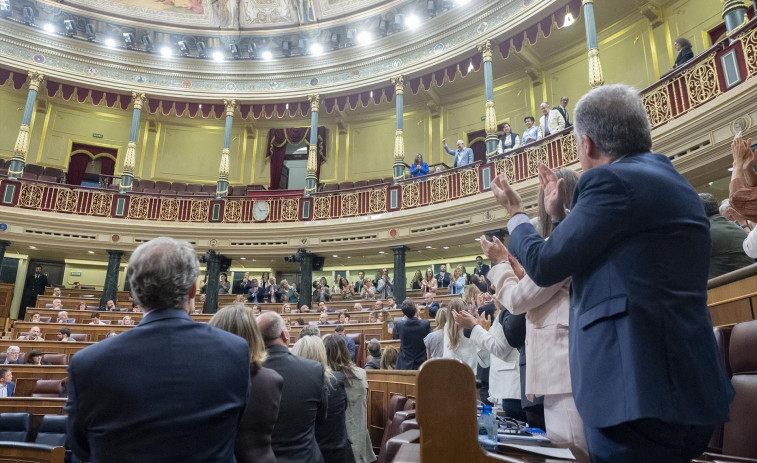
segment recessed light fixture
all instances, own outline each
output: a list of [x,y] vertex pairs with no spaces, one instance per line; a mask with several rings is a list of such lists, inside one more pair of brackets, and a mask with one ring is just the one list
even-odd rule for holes
[[95,252],[91,250],[90,250],[86,252],[88,252],[88,254],[94,254]]
[[371,32],[365,31],[360,31],[356,37],[358,44],[367,44],[371,42],[372,41],[372,37],[370,33]]
[[567,13],[565,17],[563,27],[567,27],[571,25],[576,21],[571,13]]
[[172,52],[170,48],[166,46],[165,46],[161,48],[160,52],[163,57],[170,57],[172,56]]
[[419,17],[413,14],[411,14],[407,16],[405,20],[405,24],[408,28],[413,29],[417,28],[420,25],[421,21]]
[[271,52],[272,51],[266,50],[264,51],[263,51],[261,55],[262,59],[267,61],[272,59],[273,56]]
[[332,257],[336,258],[340,257],[336,254],[332,255]]
[[310,53],[315,56],[320,56],[323,52],[323,48],[321,44],[317,43],[314,44],[310,46]]
[[480,238],[475,238],[475,241],[480,241]]
[[379,251],[379,254],[383,254],[386,252],[382,251]]
[[246,260],[246,257],[240,257],[240,260]]
[[47,23],[43,25],[43,30],[48,33],[54,33],[55,31],[55,26],[49,23]]
[[448,247],[450,246],[443,246],[443,250],[444,248],[445,250],[450,248]]
[[31,246],[30,244],[29,249],[37,249],[37,247],[32,245]]
[[347,256],[347,259],[351,259],[351,256]]
[[109,38],[105,40],[105,45],[110,48],[114,48],[116,45],[116,43],[114,39],[113,38]]
[[427,249],[432,249],[432,246],[431,245],[427,245],[426,248]]
[[224,58],[224,54],[220,51],[216,50],[212,55],[213,59],[217,61],[222,61]]

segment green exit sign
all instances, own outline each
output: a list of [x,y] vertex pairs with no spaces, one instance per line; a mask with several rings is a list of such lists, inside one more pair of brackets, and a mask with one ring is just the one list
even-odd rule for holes
[[82,272],[80,271],[71,271],[70,274],[70,276],[81,276],[82,274]]
[[98,133],[94,133],[91,135],[95,138],[103,138],[103,134]]

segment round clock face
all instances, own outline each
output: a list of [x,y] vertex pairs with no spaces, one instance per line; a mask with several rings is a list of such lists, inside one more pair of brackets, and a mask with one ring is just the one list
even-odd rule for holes
[[266,201],[256,201],[253,207],[253,218],[258,221],[263,221],[268,217],[270,209],[269,203]]

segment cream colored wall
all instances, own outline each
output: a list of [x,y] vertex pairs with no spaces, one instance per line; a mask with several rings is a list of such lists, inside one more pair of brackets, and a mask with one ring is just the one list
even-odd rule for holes
[[[63,285],[70,288],[77,281],[83,286],[93,286],[98,290],[102,290],[103,288],[107,271],[107,261],[102,262],[85,260],[71,259],[66,259],[65,264],[63,278]],[[125,279],[126,262],[122,262],[120,267],[118,279],[118,286],[119,290],[123,290]],[[81,276],[72,276],[70,272],[81,272]]]

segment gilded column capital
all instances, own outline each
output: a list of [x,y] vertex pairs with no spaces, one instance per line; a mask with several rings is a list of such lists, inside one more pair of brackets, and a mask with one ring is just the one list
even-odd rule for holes
[[30,80],[29,85],[29,90],[38,91],[41,84],[45,80],[45,75],[39,72],[33,71],[29,71],[28,76]]
[[490,40],[486,40],[486,41],[478,45],[477,46],[477,50],[482,53],[484,62],[491,62],[493,58],[493,51],[492,44]]
[[308,101],[310,102],[311,106],[311,112],[317,112],[319,111],[320,99],[320,95],[318,94],[310,94],[312,95],[308,95]]
[[403,75],[399,75],[391,78],[391,82],[395,87],[395,94],[402,95],[404,91],[404,77]]
[[234,112],[237,105],[236,99],[224,99],[224,104],[226,108],[226,117],[233,116]]
[[147,94],[143,92],[132,91],[133,109],[138,110],[142,109],[147,100]]

